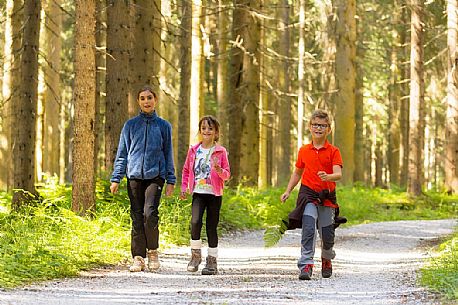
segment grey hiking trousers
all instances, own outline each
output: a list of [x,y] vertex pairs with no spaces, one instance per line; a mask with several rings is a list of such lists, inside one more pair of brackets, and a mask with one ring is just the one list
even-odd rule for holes
[[298,267],[301,271],[307,264],[314,264],[315,244],[316,246],[317,232],[320,234],[321,240],[321,257],[328,259],[332,259],[335,257],[335,253],[333,249],[334,243],[334,225],[333,227],[335,209],[331,207],[322,206],[311,203],[307,203],[304,210],[302,221],[301,253],[301,256],[298,261]]

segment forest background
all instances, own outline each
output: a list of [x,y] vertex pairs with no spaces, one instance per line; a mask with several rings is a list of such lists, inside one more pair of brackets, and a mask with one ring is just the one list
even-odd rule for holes
[[55,176],[62,183],[73,183],[73,209],[82,213],[95,208],[95,182],[97,176],[105,178],[111,172],[121,129],[124,121],[138,113],[135,94],[142,85],[151,84],[160,95],[158,113],[173,124],[176,167],[178,176],[189,145],[196,142],[198,119],[204,114],[215,114],[222,123],[222,144],[228,148],[232,172],[231,186],[240,184],[263,187],[283,185],[288,180],[298,147],[308,141],[307,121],[312,109],[326,108],[334,117],[331,141],[341,149],[345,166],[343,184],[361,183],[370,186],[405,188],[409,194],[420,195],[422,190],[433,189],[456,193],[458,186],[456,163],[457,147],[457,113],[456,66],[457,22],[455,1],[361,1],[347,0],[325,1],[203,1],[76,1],[52,0],[46,1],[1,1],[3,64],[1,116],[0,185],[2,189],[14,190],[13,205],[20,205],[27,197],[22,189],[30,195],[38,194],[34,184]]
[[[176,172],[179,179],[189,145],[196,142],[199,116],[214,114],[221,121],[221,142],[228,149],[232,174],[224,206],[222,228],[263,228],[278,221],[294,203],[280,207],[277,200],[291,173],[298,148],[309,141],[308,117],[315,108],[327,109],[333,116],[331,142],[340,148],[344,163],[344,176],[339,186],[339,197],[352,223],[377,220],[456,217],[457,206],[458,176],[456,165],[458,149],[457,0],[388,0],[384,1],[354,0],[109,0],[105,1],[31,0],[0,0],[1,91],[0,96],[0,187],[0,191],[1,286],[16,285],[24,279],[46,278],[71,274],[94,263],[113,263],[125,256],[128,245],[128,203],[125,191],[115,196],[108,195],[108,183],[123,122],[138,113],[136,93],[144,84],[151,84],[159,96],[158,114],[172,123]],[[172,198],[164,200],[162,230],[165,241],[187,243],[189,220],[183,210],[190,209]],[[22,266],[36,266],[36,274]],[[458,294],[450,280],[455,298]]]

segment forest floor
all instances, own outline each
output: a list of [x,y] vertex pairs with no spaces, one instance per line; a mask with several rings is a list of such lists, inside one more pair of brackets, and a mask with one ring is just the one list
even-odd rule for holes
[[[432,253],[432,247],[440,242],[440,238],[452,232],[458,220],[435,220],[431,221],[403,221],[366,224],[337,229],[335,249],[337,256],[333,263],[333,276],[328,279],[321,278],[321,261],[317,260],[312,279],[308,281],[298,281],[297,259],[300,252],[300,230],[289,231],[275,248],[263,248],[263,231],[240,232],[221,238],[218,264],[219,274],[215,276],[204,276],[186,271],[190,248],[184,247],[166,249],[160,254],[161,268],[157,273],[147,272],[129,273],[127,266],[123,265],[84,272],[77,278],[63,279],[28,286],[17,289],[0,291],[0,304],[16,305],[21,304],[53,305],[62,304],[102,305],[135,304],[331,304],[444,304],[437,295],[417,285],[417,271]],[[316,255],[319,259],[320,250],[318,246]]]

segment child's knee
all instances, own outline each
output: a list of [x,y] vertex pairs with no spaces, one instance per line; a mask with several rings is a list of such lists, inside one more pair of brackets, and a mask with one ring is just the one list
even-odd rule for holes
[[333,225],[331,225],[329,226],[323,227],[321,230],[322,234],[322,238],[323,246],[324,249],[330,249],[334,246],[335,230]]

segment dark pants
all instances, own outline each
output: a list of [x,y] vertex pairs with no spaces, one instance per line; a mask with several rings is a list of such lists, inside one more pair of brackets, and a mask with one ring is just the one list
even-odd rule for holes
[[129,179],[127,186],[131,206],[130,215],[132,220],[131,243],[131,250],[132,256],[140,256],[146,258],[146,249],[157,249],[159,245],[159,232],[158,228],[159,220],[159,212],[158,210],[160,202],[162,188],[164,184],[164,180],[161,178],[157,178],[153,179],[144,180],[134,179]]
[[192,240],[199,240],[201,236],[201,231],[203,223],[203,216],[205,209],[207,210],[206,223],[206,229],[209,247],[214,248],[218,246],[218,242],[217,227],[219,222],[219,218],[222,201],[222,196],[217,196],[209,194],[204,194],[194,193],[192,199],[192,208],[191,231],[191,236]]

